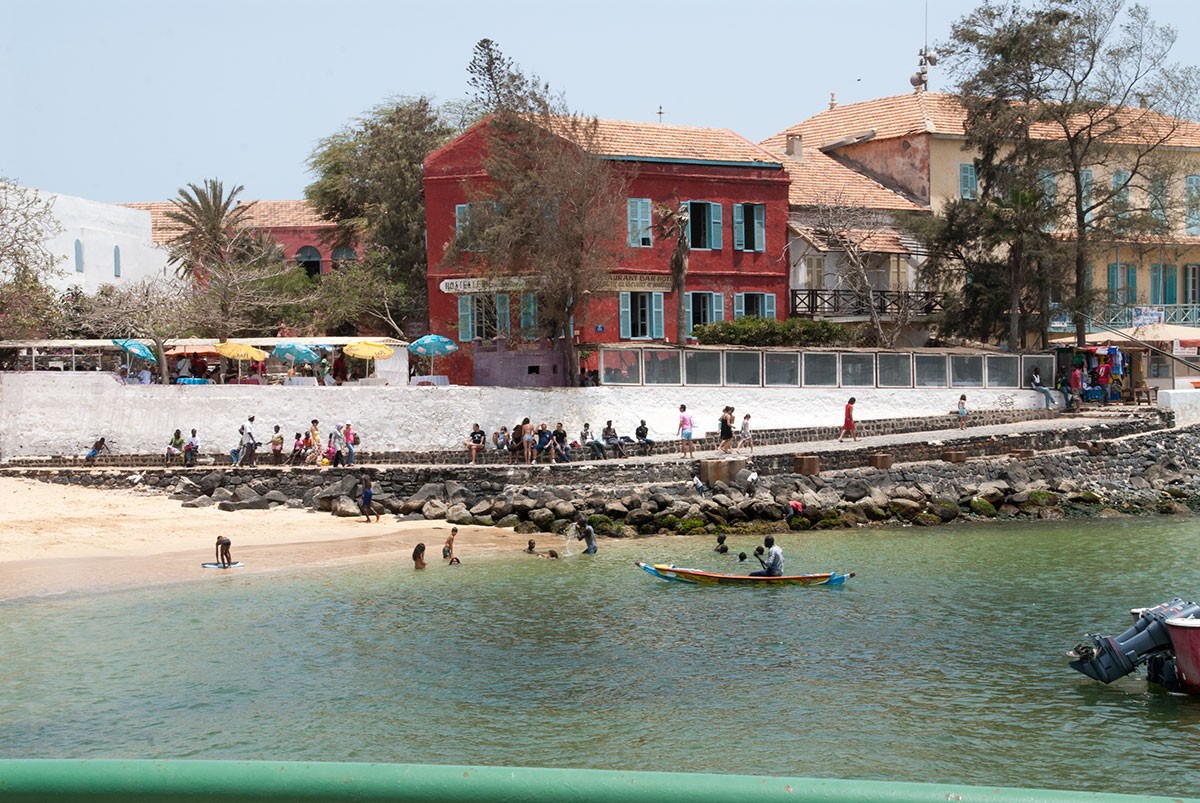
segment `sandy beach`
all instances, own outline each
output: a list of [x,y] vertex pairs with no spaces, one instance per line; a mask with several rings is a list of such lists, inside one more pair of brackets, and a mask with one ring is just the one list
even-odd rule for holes
[[[237,572],[273,572],[299,566],[388,559],[411,570],[411,548],[424,541],[431,567],[441,563],[441,549],[451,526],[445,522],[394,522],[385,514],[379,522],[335,517],[327,513],[285,508],[266,511],[223,512],[213,508],[185,509],[165,496],[135,491],[110,491],[0,477],[0,601],[35,596],[99,591],[172,582],[204,581],[230,570],[203,569],[200,563],[214,560],[215,538],[222,533],[232,540],[232,557],[246,565]],[[460,526],[455,549],[465,560],[475,560],[503,550],[520,550],[528,537],[498,528]]]

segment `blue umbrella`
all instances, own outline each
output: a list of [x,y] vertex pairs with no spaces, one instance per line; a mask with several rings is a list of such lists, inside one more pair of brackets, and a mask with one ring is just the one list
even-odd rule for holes
[[417,355],[430,357],[430,375],[434,374],[433,366],[435,357],[448,355],[458,350],[457,344],[452,340],[444,336],[435,334],[428,334],[411,342],[408,347],[409,351]]
[[117,346],[131,355],[152,363],[157,363],[157,359],[151,349],[145,344],[137,340],[129,339],[114,339],[112,342]]
[[277,345],[272,351],[272,355],[281,360],[304,364],[314,364],[320,361],[320,355],[312,348],[306,345],[292,342],[286,342]]

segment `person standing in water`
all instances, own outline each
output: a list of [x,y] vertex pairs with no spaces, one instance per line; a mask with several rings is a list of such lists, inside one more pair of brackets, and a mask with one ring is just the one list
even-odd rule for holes
[[414,562],[414,568],[417,570],[422,570],[426,568],[425,553],[426,548],[424,543],[422,542],[416,545],[411,556]]
[[458,527],[452,527],[451,531],[446,540],[442,551],[443,559],[454,559],[454,544],[458,531]]
[[223,535],[219,535],[216,540],[216,562],[223,568],[230,568],[233,563],[231,556],[231,540],[227,537]]
[[577,532],[576,539],[586,541],[586,547],[582,554],[593,555],[597,552],[597,546],[594,528],[588,522],[586,518],[580,517],[576,524]]

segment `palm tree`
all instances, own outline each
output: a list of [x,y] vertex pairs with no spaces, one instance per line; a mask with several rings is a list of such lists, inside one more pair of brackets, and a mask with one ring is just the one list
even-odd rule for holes
[[181,230],[168,244],[170,251],[170,264],[176,265],[179,277],[202,278],[208,269],[244,256],[247,249],[253,247],[253,238],[246,222],[246,218],[253,204],[239,204],[236,199],[244,188],[239,184],[226,195],[221,179],[206,179],[200,188],[191,183],[178,191],[178,197],[172,201],[174,208],[166,213],[167,218],[180,226]]
[[656,227],[660,236],[666,241],[674,243],[669,262],[673,289],[676,295],[676,342],[680,345],[685,345],[687,340],[686,322],[687,316],[685,286],[688,267],[689,241],[689,207],[683,203],[678,203],[674,208],[660,204],[657,208],[658,223]]

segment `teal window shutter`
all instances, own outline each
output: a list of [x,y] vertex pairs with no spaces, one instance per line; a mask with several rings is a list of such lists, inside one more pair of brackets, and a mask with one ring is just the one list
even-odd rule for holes
[[745,205],[739,203],[735,203],[732,208],[733,212],[733,248],[736,250],[746,250],[745,235]]
[[619,336],[622,340],[631,338],[631,323],[630,292],[619,292]]
[[664,293],[655,291],[652,295],[652,306],[651,337],[655,339],[662,339],[665,337],[664,328]]
[[1174,265],[1165,265],[1163,268],[1163,299],[1162,303],[1170,305],[1177,304],[1177,267]]
[[1119,274],[1119,266],[1116,264],[1108,264],[1107,286],[1110,303],[1120,303],[1119,292],[1120,287]]
[[121,257],[119,244],[118,246],[114,246],[113,255],[114,277],[118,278],[121,277]]
[[472,340],[473,336],[473,295],[460,295],[457,300],[458,306],[459,342],[468,342]]
[[720,203],[710,203],[710,239],[709,248],[713,250],[718,250],[722,249],[722,207]]
[[964,163],[960,165],[960,197],[967,200],[975,200],[977,197],[977,184],[976,169],[974,163],[968,164]]
[[470,204],[459,204],[455,206],[455,216],[456,236],[461,235],[462,230],[467,224],[469,217]]
[[631,198],[627,200],[627,245],[631,247],[638,247],[640,243],[639,218],[639,199]]
[[1190,236],[1200,236],[1200,176],[1193,175],[1186,177],[1185,184],[1186,234]]
[[721,293],[712,293],[710,296],[710,316],[712,321],[724,321],[723,296]]
[[734,298],[733,313],[733,319],[736,320],[744,317],[744,312],[745,306],[743,293],[735,293],[733,297]]
[[1092,212],[1089,208],[1092,202],[1093,178],[1091,169],[1081,171],[1080,175],[1081,183],[1082,206],[1085,210],[1085,221],[1090,223],[1092,219]]
[[497,293],[494,298],[495,304],[496,324],[497,334],[507,337],[510,333],[510,302],[509,295],[505,293]]
[[685,335],[690,336],[694,328],[692,307],[693,299],[693,293],[686,291],[683,295],[683,301],[685,308]]
[[532,293],[522,293],[520,299],[521,308],[520,313],[520,326],[523,336],[530,337],[536,336],[537,320],[536,294]]
[[776,297],[774,293],[763,293],[763,317],[770,320],[776,320],[776,307],[775,303]]
[[761,252],[765,252],[765,234],[766,230],[765,221],[765,204],[757,204],[753,206],[754,212],[754,251]]
[[649,247],[653,244],[652,233],[652,207],[650,199],[638,199],[630,198],[627,202],[628,245],[632,247]]
[[1132,263],[1125,264],[1126,276],[1126,287],[1127,299],[1126,303],[1133,304],[1137,302],[1137,265]]
[[1166,178],[1157,176],[1151,179],[1149,196],[1150,194],[1151,215],[1156,221],[1165,222],[1166,218],[1166,207],[1168,191],[1168,183]]
[[692,202],[688,201],[681,203],[681,211],[685,212],[689,222],[684,226],[686,243],[689,249],[692,248],[691,227],[691,223],[694,213]]
[[640,207],[641,246],[645,247],[649,247],[653,245],[653,235],[652,204],[650,199],[640,199]]
[[1156,305],[1162,303],[1162,266],[1158,264],[1152,264],[1150,271],[1150,303]]
[[84,272],[83,245],[82,241],[80,239],[76,239],[74,243],[74,250],[75,270],[80,273]]

